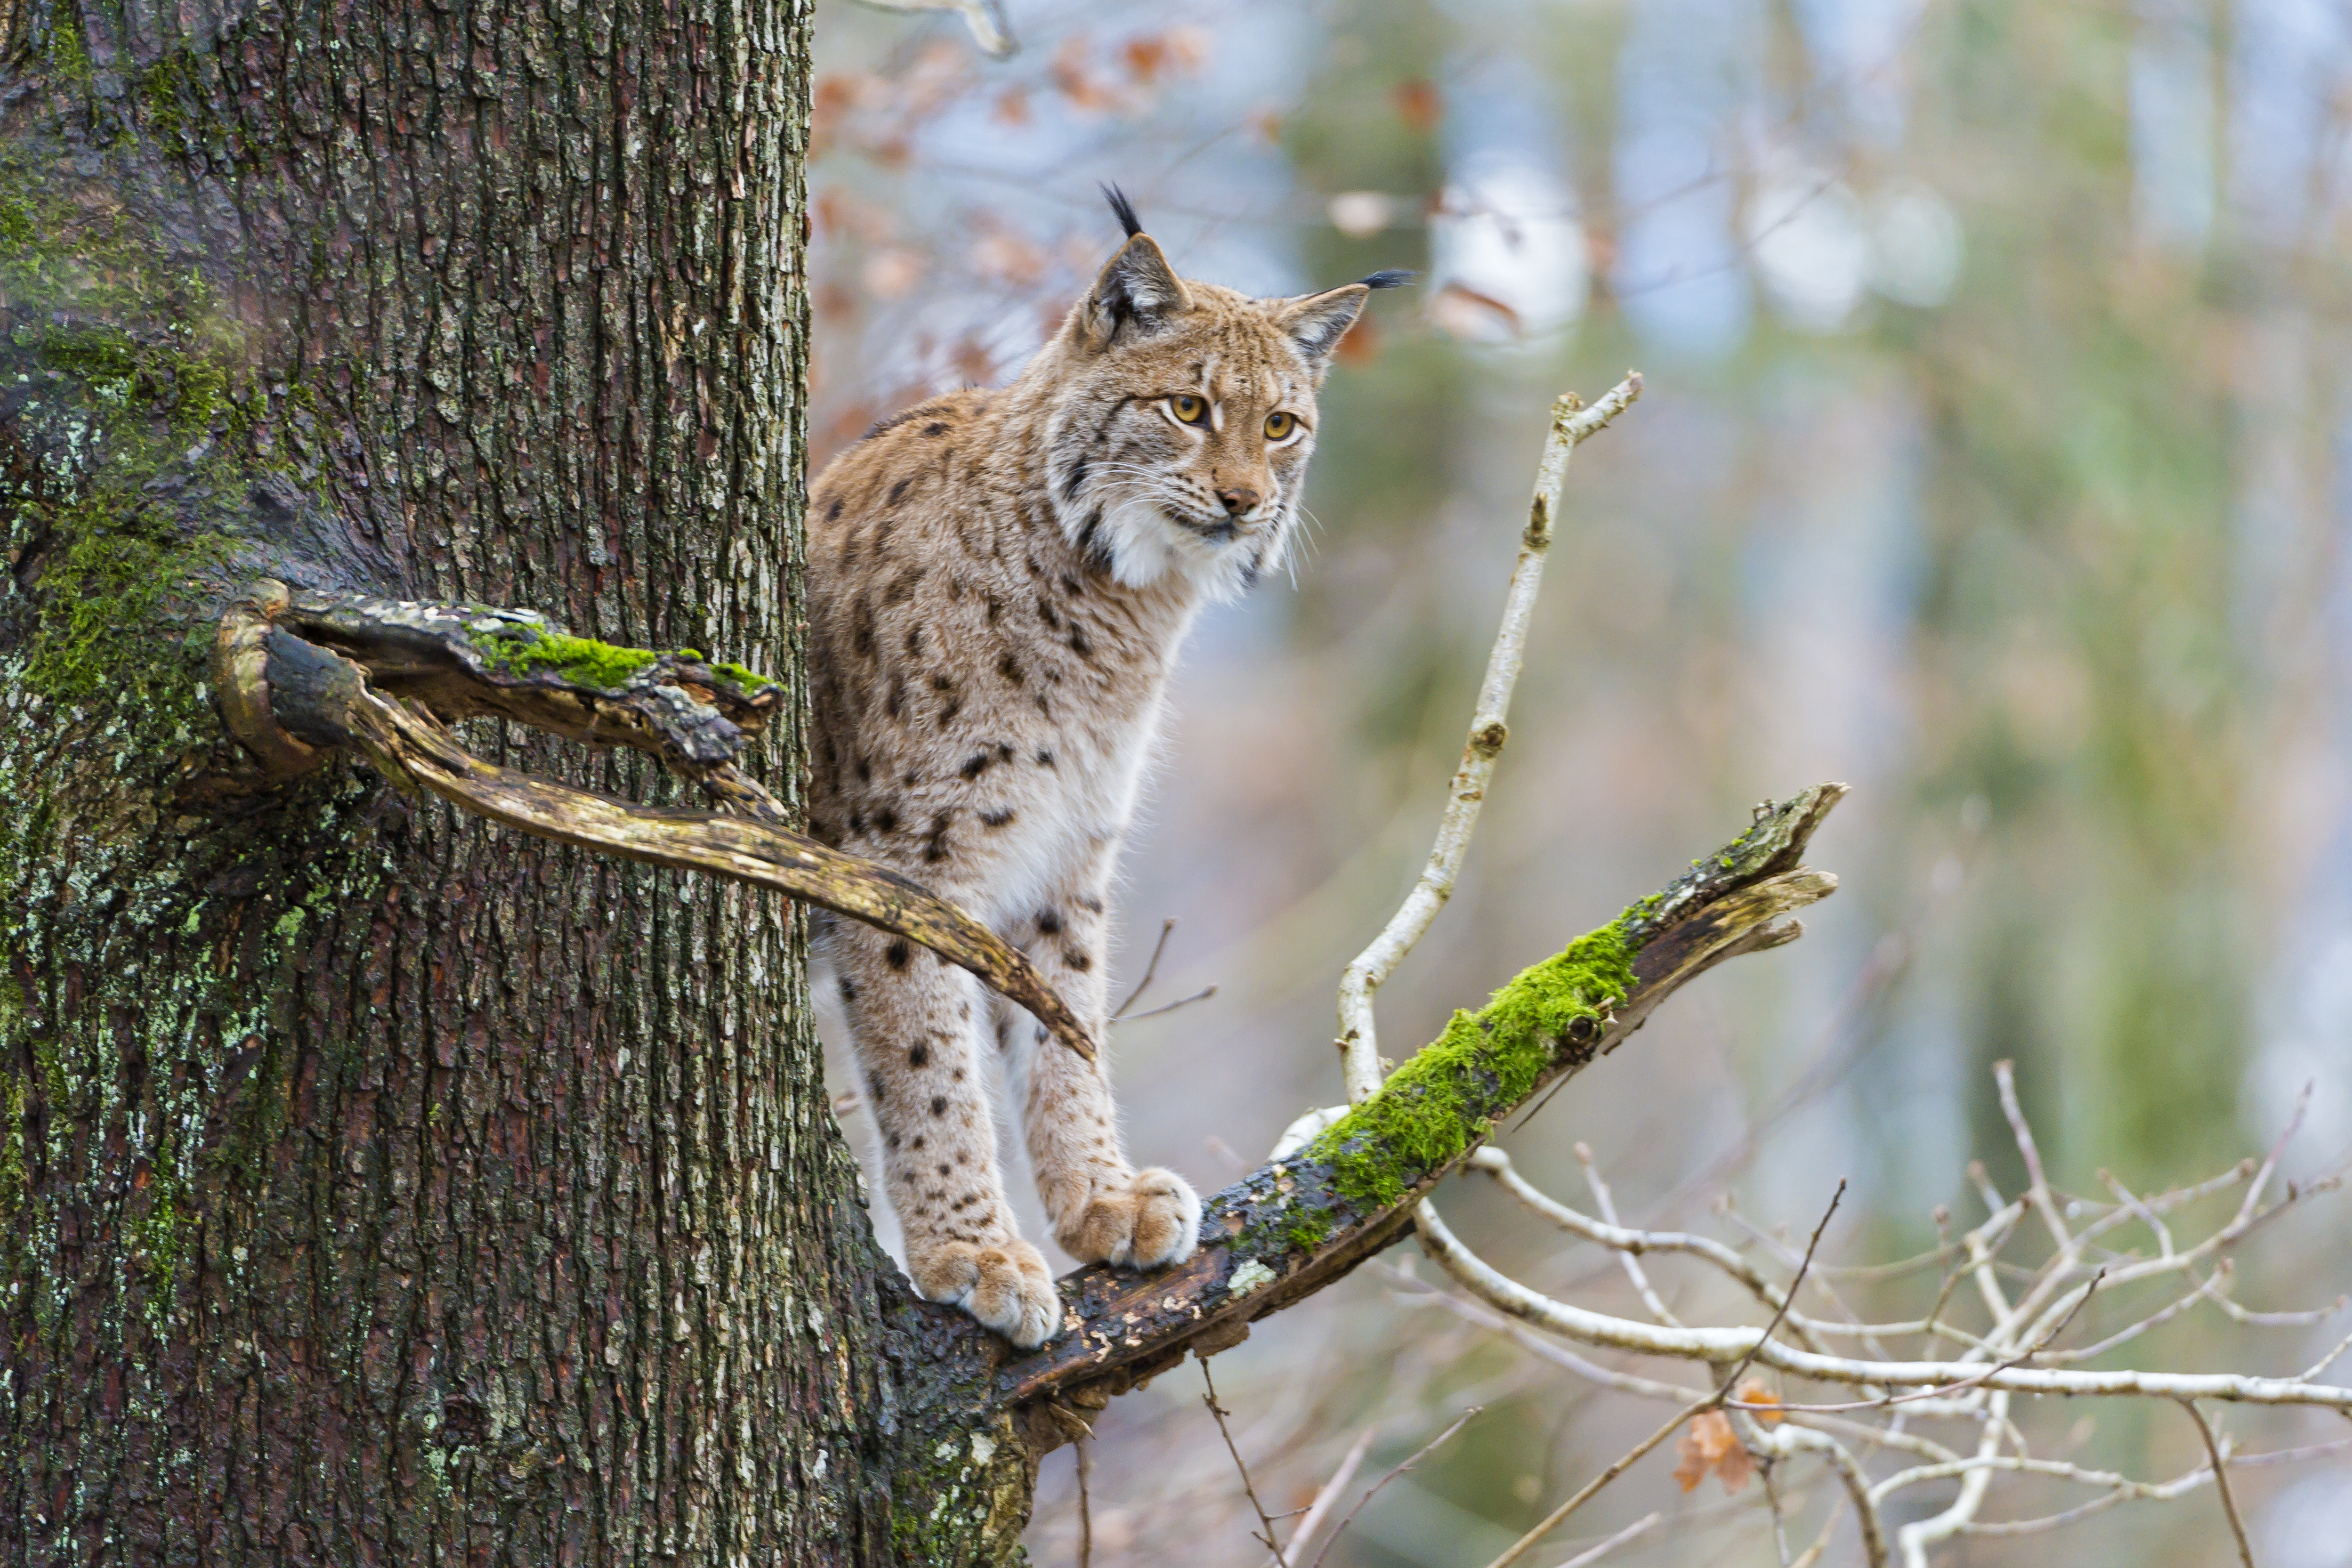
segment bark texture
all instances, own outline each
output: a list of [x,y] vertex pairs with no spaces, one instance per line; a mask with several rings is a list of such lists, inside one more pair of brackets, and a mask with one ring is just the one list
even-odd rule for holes
[[[951,1561],[1009,1551],[1030,1469],[959,1387],[986,1381],[967,1345],[936,1361],[867,1229],[806,1025],[798,919],[781,899],[530,839],[399,795],[347,761],[276,785],[225,735],[205,685],[214,620],[236,589],[263,574],[304,589],[531,607],[586,636],[636,647],[707,648],[796,684],[807,0],[19,0],[0,9],[0,516],[8,552],[0,637],[0,1563],[777,1563]],[[675,793],[646,763],[478,721],[468,743],[531,773],[647,800]],[[787,718],[765,748],[770,784],[795,803],[798,719]]]

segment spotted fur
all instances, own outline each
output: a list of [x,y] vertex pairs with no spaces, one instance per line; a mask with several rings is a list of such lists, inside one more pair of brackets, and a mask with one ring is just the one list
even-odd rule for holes
[[[825,470],[812,493],[808,544],[814,708],[814,829],[823,840],[906,870],[1020,943],[1100,1040],[1105,1026],[1109,886],[1180,640],[1202,602],[1238,594],[1284,560],[1315,435],[1317,387],[1369,289],[1360,283],[1299,299],[1261,300],[1176,275],[1150,235],[1135,232],[1013,385],[942,396],[883,422]],[[1200,1200],[1173,1172],[1134,1169],[1123,1150],[1108,1077],[926,951],[860,925],[839,921],[821,932],[882,1139],[884,1172],[917,1288],[1030,1347],[1060,1332],[1060,1306],[1041,1255],[1017,1234],[994,1156],[993,1125],[981,1084],[984,1041],[1003,1058],[1045,1208],[1059,1242],[1076,1258],[1146,1268],[1182,1260],[1194,1247]]]

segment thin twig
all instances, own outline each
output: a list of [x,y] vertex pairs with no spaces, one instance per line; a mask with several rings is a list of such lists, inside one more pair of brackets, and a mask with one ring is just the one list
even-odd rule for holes
[[977,46],[994,58],[1007,58],[1019,47],[1011,31],[1001,0],[859,0],[874,9],[900,13],[943,12],[961,16]]
[[2255,1560],[2227,1475],[2227,1458],[2210,1424],[2190,1398],[2178,1401],[2197,1426],[2210,1458],[2215,1484],[2237,1546],[2242,1568],[2256,1568]]
[[1225,1419],[1228,1413],[1218,1405],[1206,1356],[1199,1359],[1207,1390],[1203,1401],[1213,1415],[1239,1473],[1248,1500],[1260,1521],[1263,1533],[1257,1536],[1273,1554],[1278,1568],[1287,1568],[1287,1560],[1276,1538],[1273,1521],[1260,1502],[1246,1468],[1233,1439]]
[[[2063,1320],[2031,1346],[2010,1359],[1957,1382],[1918,1388],[1908,1394],[1833,1405],[1798,1404],[1760,1406],[1731,1402],[1734,1408],[1817,1414],[1890,1407],[1931,1399],[1941,1399],[1988,1383],[2041,1355],[2050,1343],[2069,1324],[2105,1279],[2105,1270],[2095,1274]],[[1759,1341],[1755,1350],[1761,1351],[1764,1342]]]
[[1447,1427],[1384,1475],[1364,1495],[1340,1521],[1308,1568],[1320,1568],[1324,1559],[1361,1510],[1391,1480],[1409,1470],[1424,1457],[1451,1437],[1483,1409],[1479,1405],[1465,1409]]
[[1189,1005],[1212,998],[1217,994],[1219,987],[1216,984],[1211,984],[1198,992],[1160,1005],[1114,1020],[1120,1022],[1130,1022],[1171,1013]]
[[1377,1090],[1381,1080],[1373,1014],[1373,997],[1449,900],[1498,757],[1507,741],[1508,703],[1523,661],[1526,641],[1570,456],[1579,443],[1605,426],[1641,395],[1643,382],[1637,372],[1629,375],[1588,409],[1572,393],[1557,399],[1502,616],[1479,691],[1462,759],[1449,787],[1447,805],[1427,862],[1415,885],[1381,931],[1345,971],[1339,987],[1338,1015],[1349,1102],[1359,1105]]
[[1288,1551],[1294,1559],[1304,1551],[1353,1477],[1380,1428],[1372,1425],[1360,1434],[1331,1477],[1317,1493],[1288,1543]]
[[1790,1558],[1786,1530],[1786,1521],[1775,1474],[1776,1463],[1769,1460],[1759,1467],[1759,1477],[1765,1495],[1771,1523],[1779,1568],[1790,1568]]
[[[1620,1261],[1641,1299],[1659,1322],[1676,1327],[1683,1326],[1657,1294],[1633,1249],[1620,1249]],[[1609,1226],[1622,1228],[1609,1188],[1599,1171],[1589,1144],[1580,1141],[1573,1145],[1573,1152],[1580,1163],[1602,1218]]]
[[1682,1427],[1689,1419],[1713,1407],[1717,1396],[1712,1394],[1682,1408],[1655,1431],[1595,1477],[1490,1563],[1486,1568],[1507,1568],[1592,1497]]
[[1091,1525],[1089,1487],[1091,1465],[1091,1450],[1087,1439],[1080,1437],[1074,1444],[1076,1453],[1076,1463],[1079,1509],[1079,1531],[1078,1568],[1091,1568]]
[[1165,917],[1160,931],[1142,977],[1111,1016],[1114,1022],[1126,1017],[1128,1012],[1147,991],[1155,979],[1158,966],[1178,922],[1174,917]]
[[[2012,1365],[1989,1372],[1981,1366],[1937,1362],[1882,1362],[1820,1355],[1760,1337],[1755,1329],[1698,1327],[1679,1331],[1642,1321],[1612,1317],[1540,1294],[1496,1271],[1455,1238],[1431,1205],[1416,1209],[1416,1228],[1425,1252],[1475,1296],[1499,1310],[1575,1342],[1643,1353],[1720,1364],[1752,1352],[1758,1362],[1801,1378],[1865,1386],[1948,1389],[1979,1384],[2023,1394],[2217,1399],[2267,1405],[2316,1405],[2352,1413],[2352,1390],[2291,1378],[2128,1370],[2086,1372]],[[1879,1407],[1880,1400],[1858,1407]]]
[[1802,1260],[1780,1305],[1756,1342],[1740,1360],[1719,1387],[1713,1403],[1718,1407],[1723,1405],[1786,1314],[1810,1268],[1819,1243],[1840,1203],[1847,1184],[1846,1178],[1841,1177],[1829,1205],[1811,1236]]
[[1559,1564],[1559,1568],[1587,1568],[1618,1547],[1628,1543],[1647,1532],[1663,1520],[1664,1513],[1654,1511]]

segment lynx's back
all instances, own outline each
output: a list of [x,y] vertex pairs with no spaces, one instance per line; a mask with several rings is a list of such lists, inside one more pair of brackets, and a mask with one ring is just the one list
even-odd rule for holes
[[[1108,884],[1158,724],[1167,677],[1184,631],[1202,603],[1244,590],[1281,560],[1291,541],[1328,354],[1381,279],[1297,300],[1264,300],[1177,277],[1120,203],[1130,239],[1014,384],[941,396],[885,421],[827,468],[811,493],[808,547],[814,712],[812,829],[824,840],[903,869],[1020,942],[1099,1041],[1105,1026]],[[1042,1199],[1060,1243],[1078,1258],[1150,1268],[1190,1255],[1200,1208],[1191,1188],[1171,1172],[1133,1169],[1121,1148],[1107,1076],[930,955],[864,927],[839,924],[822,934],[883,1139],[886,1184],[905,1229],[908,1268],[924,1296],[956,1302],[1024,1346],[1057,1332],[1060,1308],[1041,1256],[1016,1234],[995,1164],[993,1126],[980,1089],[982,1039],[992,1037],[1013,1082]]]

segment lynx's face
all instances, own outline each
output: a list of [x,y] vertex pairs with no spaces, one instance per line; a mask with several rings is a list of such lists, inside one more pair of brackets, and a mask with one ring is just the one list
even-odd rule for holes
[[1122,584],[1141,588],[1178,573],[1213,597],[1232,597],[1281,563],[1292,539],[1318,418],[1316,395],[1333,348],[1357,317],[1369,289],[1361,283],[1300,299],[1257,300],[1221,287],[1177,279],[1154,241],[1139,233],[1116,256],[1033,368],[1056,388],[1048,426],[1048,478],[1056,515],[1066,536]]

